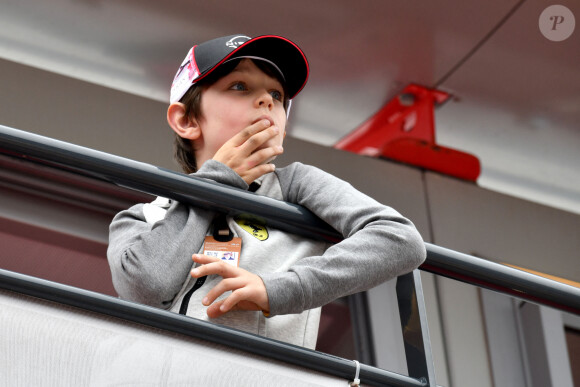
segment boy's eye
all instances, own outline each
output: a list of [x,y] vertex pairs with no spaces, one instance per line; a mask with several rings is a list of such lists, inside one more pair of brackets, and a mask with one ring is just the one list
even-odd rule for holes
[[281,92],[277,90],[273,90],[271,91],[270,92],[271,96],[276,100],[281,101],[283,100],[283,96]]
[[246,91],[247,89],[247,88],[244,83],[240,82],[235,82],[230,88],[231,90],[242,91]]

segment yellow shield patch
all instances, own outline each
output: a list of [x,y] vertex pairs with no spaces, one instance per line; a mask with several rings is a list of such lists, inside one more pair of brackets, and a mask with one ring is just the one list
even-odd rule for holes
[[258,239],[258,240],[263,241],[267,239],[269,235],[267,229],[258,219],[247,217],[236,217],[235,220],[239,226],[251,235]]

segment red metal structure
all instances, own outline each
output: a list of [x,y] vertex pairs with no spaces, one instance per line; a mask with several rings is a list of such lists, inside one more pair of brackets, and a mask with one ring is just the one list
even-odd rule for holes
[[438,172],[465,180],[476,181],[480,173],[480,163],[478,158],[468,153],[439,145],[435,141],[435,131],[434,108],[447,100],[451,96],[445,92],[411,84],[404,88],[402,92],[386,104],[383,108],[367,121],[337,143],[334,148],[341,149],[368,156],[386,158]]

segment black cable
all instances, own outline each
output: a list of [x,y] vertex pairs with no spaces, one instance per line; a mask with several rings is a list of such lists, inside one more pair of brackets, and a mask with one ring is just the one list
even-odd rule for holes
[[441,84],[445,82],[452,75],[466,62],[500,29],[523,4],[527,0],[520,0],[492,29],[492,30],[487,33],[464,57],[433,86],[434,90],[435,89],[439,88]]

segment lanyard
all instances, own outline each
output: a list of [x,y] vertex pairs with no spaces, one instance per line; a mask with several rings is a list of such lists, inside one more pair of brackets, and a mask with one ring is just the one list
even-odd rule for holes
[[[220,212],[214,219],[213,225],[213,229],[212,233],[215,240],[221,242],[228,242],[232,240],[234,236],[233,232],[229,227],[227,223],[226,215]],[[185,295],[183,299],[180,307],[179,314],[186,315],[189,304],[190,299],[193,293],[198,289],[205,283],[207,276],[205,276],[197,279],[194,285]]]

